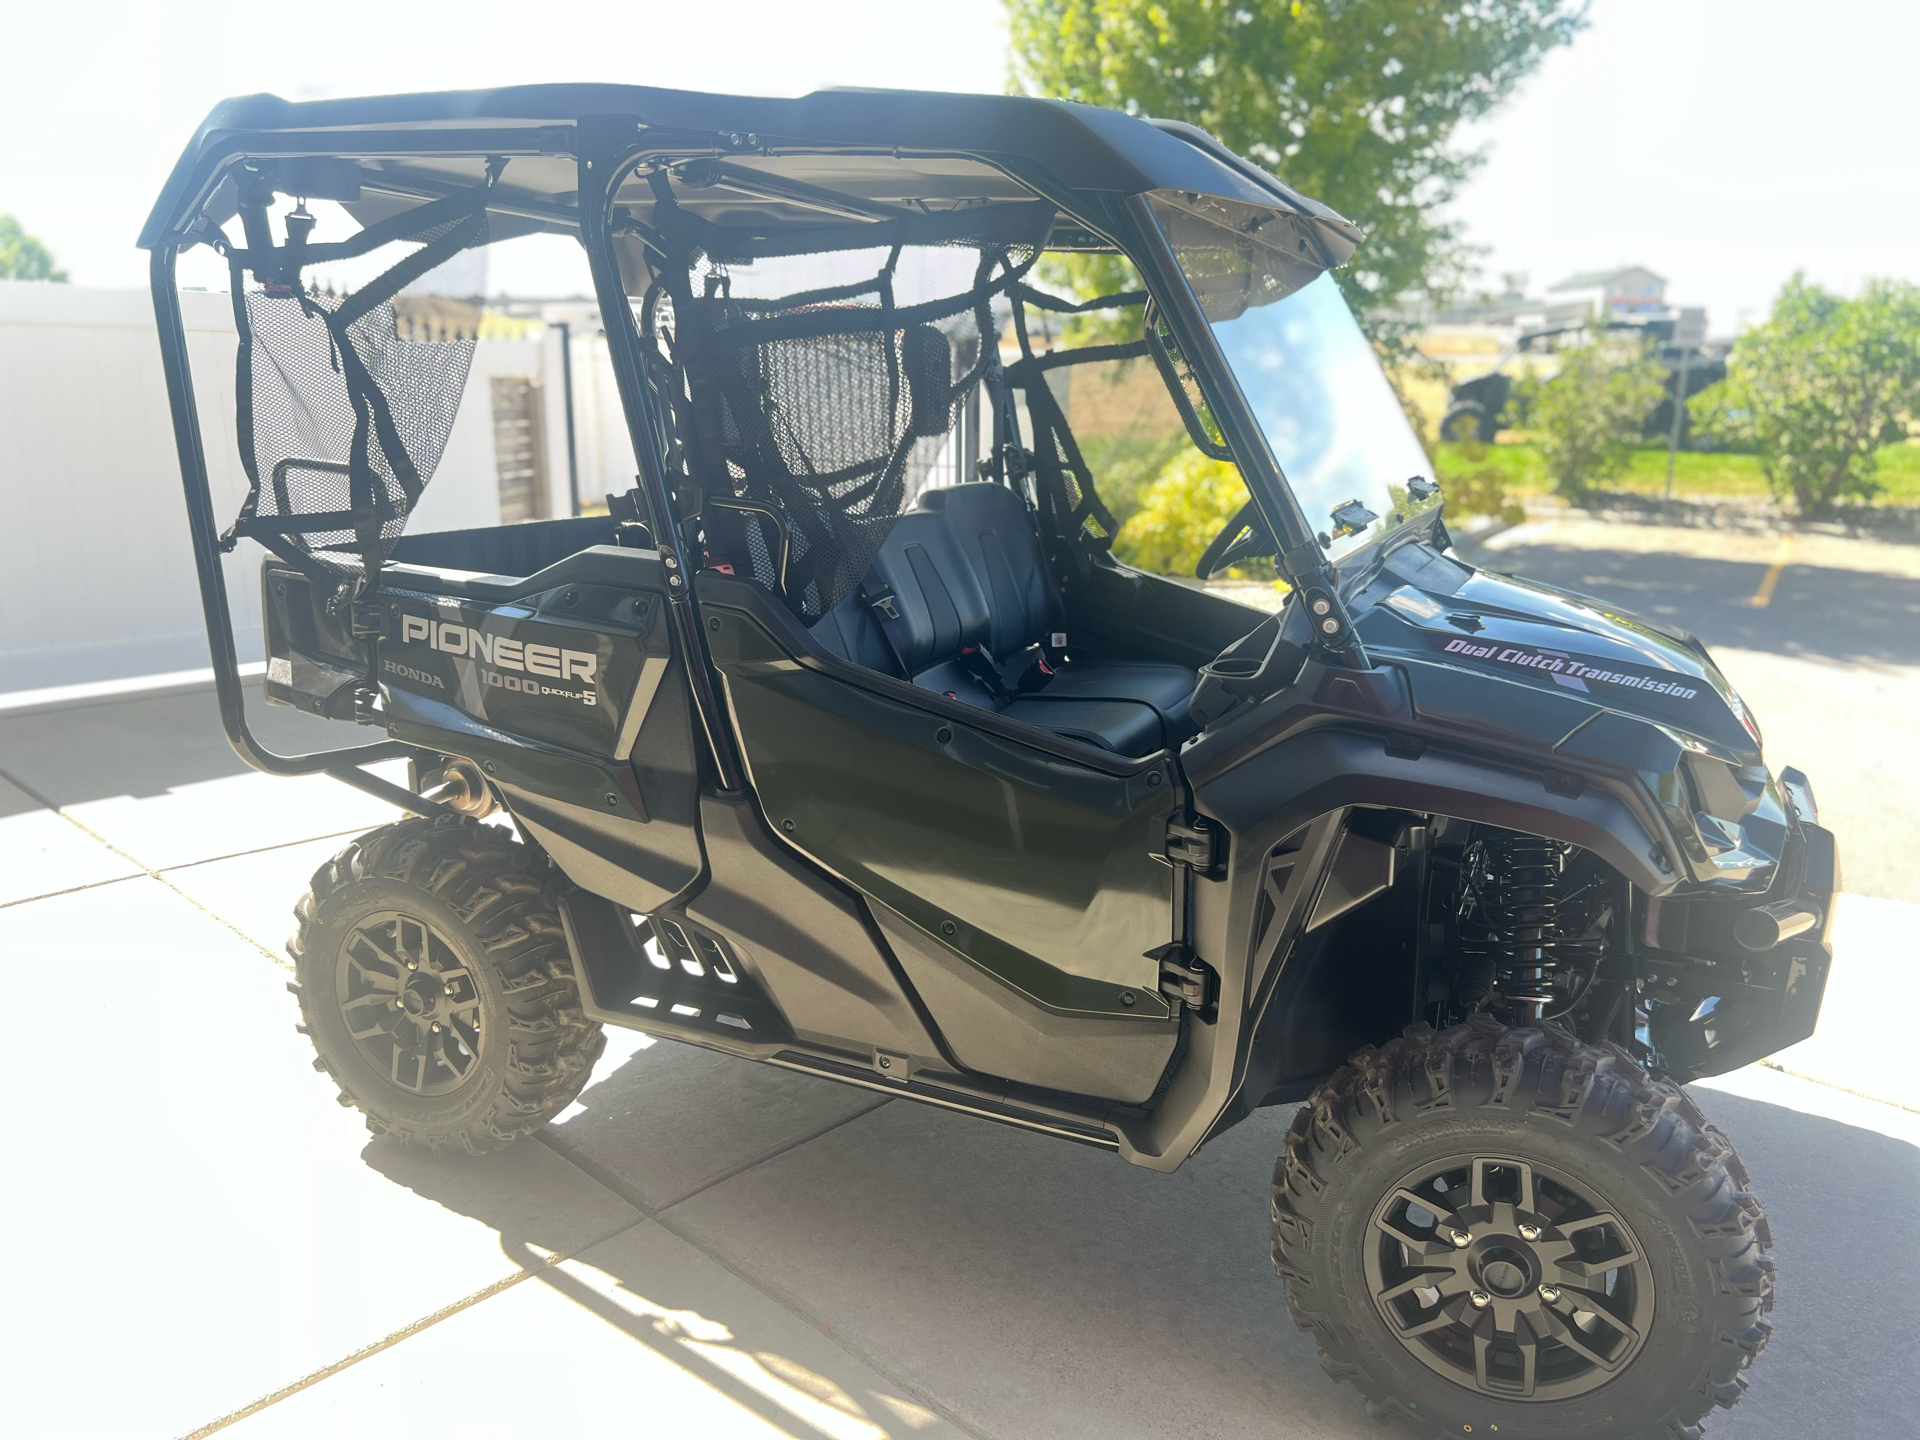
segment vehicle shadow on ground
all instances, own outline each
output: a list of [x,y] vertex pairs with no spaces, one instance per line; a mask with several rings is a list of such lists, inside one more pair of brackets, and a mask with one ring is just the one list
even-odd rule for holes
[[[62,807],[117,796],[152,797],[189,784],[249,773],[251,769],[226,740],[213,690],[209,686],[169,693],[143,695],[19,714],[0,713],[0,771],[38,798]],[[258,680],[248,680],[248,722],[257,740],[277,752],[290,754],[366,743],[383,737],[364,727],[320,720],[283,707],[269,707],[257,696]]]
[[[1045,1438],[1205,1433],[1211,1436],[1378,1437],[1354,1393],[1325,1379],[1308,1339],[1295,1330],[1265,1253],[1266,1179],[1291,1109],[1269,1110],[1223,1136],[1171,1177],[1134,1169],[1108,1155],[895,1100],[671,1205],[656,1217],[818,1328],[983,1435]],[[1719,1091],[1697,1096],[1745,1156],[1771,1218],[1780,1272],[1774,1339],[1744,1404],[1709,1421],[1715,1434],[1751,1437],[1896,1434],[1920,1405],[1920,1345],[1910,1314],[1911,1277],[1920,1273],[1920,1231],[1900,1222],[1920,1188],[1920,1149],[1877,1133]],[[458,1162],[408,1155],[373,1144],[365,1158],[395,1182],[497,1229],[508,1257],[635,1340],[737,1396],[757,1393],[681,1343],[688,1315],[725,1326],[700,1287],[662,1278],[640,1252],[595,1251],[620,1290],[645,1299],[637,1308],[543,1265],[545,1219],[476,1205]],[[614,1095],[645,1078],[665,1047],[633,1057],[597,1089]],[[717,1148],[731,1144],[725,1104],[716,1100],[704,1120]],[[815,1431],[761,1396],[758,1409],[796,1436]]]
[[[723,1394],[770,1427],[797,1440],[843,1440],[850,1435],[906,1438],[938,1422],[934,1413],[903,1399],[851,1392],[832,1375],[843,1355],[823,1326],[814,1346],[795,1345],[791,1327],[771,1333],[787,1311],[768,1317],[780,1301],[739,1304],[746,1286],[717,1263],[694,1251],[650,1216],[570,1257],[557,1251],[561,1231],[551,1209],[503,1209],[480,1200],[484,1188],[471,1182],[473,1167],[489,1163],[469,1157],[438,1157],[382,1139],[370,1143],[362,1153],[367,1165],[398,1185],[496,1230],[505,1257],[536,1283],[571,1301],[642,1348]],[[646,1397],[634,1396],[635,1415],[648,1411]]]
[[1751,1372],[1752,1389],[1732,1414],[1707,1422],[1710,1435],[1748,1440],[1810,1436],[1874,1439],[1909,1432],[1920,1406],[1920,1331],[1913,1318],[1913,1289],[1920,1276],[1920,1229],[1909,1222],[1920,1187],[1920,1148],[1886,1135],[1742,1096],[1696,1087],[1691,1093],[1744,1158],[1772,1227],[1778,1273],[1770,1346]]
[[1920,580],[1892,575],[1790,564],[1784,567],[1765,608],[1751,603],[1769,569],[1767,564],[1545,544],[1520,544],[1482,556],[1483,567],[1592,596],[1661,624],[1690,630],[1708,644],[1833,661],[1920,665]]

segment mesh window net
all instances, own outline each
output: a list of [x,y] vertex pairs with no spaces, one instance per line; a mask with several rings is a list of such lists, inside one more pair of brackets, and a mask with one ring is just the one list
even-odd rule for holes
[[248,283],[242,256],[233,256],[236,317],[240,334],[237,406],[240,453],[250,492],[224,544],[246,535],[307,572],[322,575],[377,574],[443,456],[471,369],[482,316],[488,222],[479,193],[470,201],[421,207],[417,228],[400,218],[379,228],[385,242],[372,249],[377,276],[345,294],[302,278],[297,265]]
[[1030,241],[958,239],[722,260],[696,252],[677,298],[678,274],[656,288],[643,319],[649,335],[674,368],[664,389],[686,403],[702,459],[696,473],[706,492],[708,546],[784,597],[791,610],[810,624],[856,591],[894,521],[939,472],[953,471],[956,407],[998,356],[980,337],[997,335],[1008,292],[1035,264],[1045,220]]

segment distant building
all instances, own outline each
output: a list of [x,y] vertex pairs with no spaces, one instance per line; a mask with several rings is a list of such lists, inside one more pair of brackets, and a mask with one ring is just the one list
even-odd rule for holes
[[1666,279],[1641,266],[1630,265],[1607,270],[1577,274],[1551,287],[1549,294],[1586,302],[1589,308],[1604,307],[1609,316],[1616,319],[1630,319],[1663,313],[1666,309],[1665,294]]

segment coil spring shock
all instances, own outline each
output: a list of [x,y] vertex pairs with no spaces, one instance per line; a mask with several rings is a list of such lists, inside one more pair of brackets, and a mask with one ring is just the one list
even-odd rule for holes
[[[1575,848],[1560,842],[1512,832],[1491,832],[1472,841],[1465,851],[1458,914],[1464,973],[1486,977],[1465,997],[1476,1010],[1496,997],[1511,1007],[1513,1024],[1529,1025],[1566,1010],[1577,971],[1590,983],[1606,941],[1592,934],[1583,914],[1566,914],[1568,870]],[[1569,921],[1587,933],[1569,934]]]

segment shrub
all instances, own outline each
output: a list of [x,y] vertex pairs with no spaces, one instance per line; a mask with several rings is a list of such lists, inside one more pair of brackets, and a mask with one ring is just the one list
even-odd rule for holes
[[1506,477],[1499,468],[1489,463],[1489,447],[1477,440],[1457,444],[1455,453],[1463,468],[1451,471],[1443,478],[1443,493],[1447,515],[1456,519],[1477,515],[1488,515],[1515,525],[1525,518],[1524,508],[1508,494]]
[[[1115,555],[1131,564],[1154,573],[1191,575],[1208,544],[1247,502],[1248,490],[1234,465],[1188,450],[1167,465],[1145,493],[1139,509],[1124,524],[1114,546]],[[1273,572],[1270,561],[1249,562],[1228,572],[1234,576],[1270,578]]]
[[1599,341],[1562,350],[1559,372],[1546,381],[1530,380],[1518,387],[1556,491],[1570,500],[1584,499],[1595,483],[1624,471],[1647,414],[1665,394],[1665,375],[1658,363],[1639,349]]
[[1920,286],[1886,280],[1870,281],[1856,300],[1846,300],[1794,276],[1783,290],[1768,321],[1743,333],[1729,358],[1727,379],[1702,391],[1689,404],[1695,426],[1718,439],[1757,450],[1775,498],[1793,500],[1803,515],[1827,515],[1841,497],[1868,498],[1879,491],[1877,450],[1901,438],[1920,398]]

